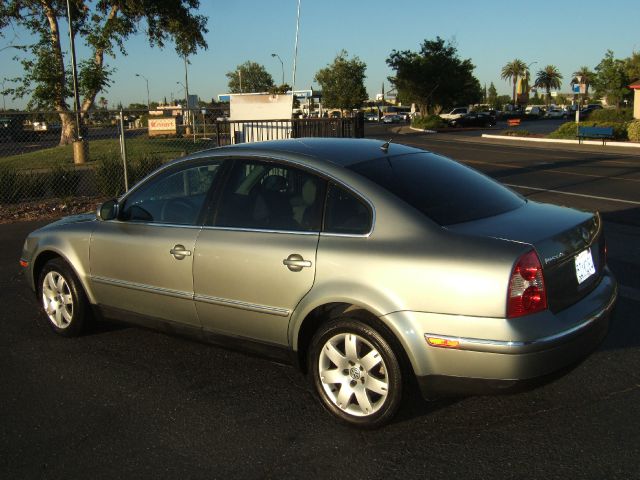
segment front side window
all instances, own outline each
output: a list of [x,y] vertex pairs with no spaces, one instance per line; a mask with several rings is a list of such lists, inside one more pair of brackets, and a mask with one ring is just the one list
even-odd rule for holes
[[222,193],[216,214],[212,224],[221,227],[291,231],[319,231],[326,186],[326,181],[309,172],[287,165],[261,161],[238,160],[234,164]]
[[151,179],[134,191],[131,195],[127,197],[121,211],[120,220],[128,221],[180,225],[195,225],[210,188],[219,170],[221,161],[211,161],[206,164],[184,167],[178,170],[169,171]]

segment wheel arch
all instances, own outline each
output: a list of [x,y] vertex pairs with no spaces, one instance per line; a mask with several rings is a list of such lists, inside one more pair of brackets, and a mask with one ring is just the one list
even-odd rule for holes
[[341,301],[335,301],[321,304],[314,307],[297,323],[294,332],[292,346],[297,365],[303,373],[308,372],[307,357],[312,338],[321,325],[341,316],[347,316],[355,318],[373,328],[381,334],[389,344],[398,357],[399,362],[403,371],[411,376],[415,376],[415,371],[407,353],[406,347],[397,332],[381,318],[383,314],[368,306],[357,303]]
[[95,302],[91,290],[88,288],[86,275],[81,274],[75,267],[73,262],[65,255],[60,251],[54,248],[48,248],[41,251],[34,257],[32,269],[32,280],[36,293],[38,290],[38,280],[41,272],[44,267],[50,260],[58,258],[62,260],[77,278],[87,298],[91,304],[95,304]]

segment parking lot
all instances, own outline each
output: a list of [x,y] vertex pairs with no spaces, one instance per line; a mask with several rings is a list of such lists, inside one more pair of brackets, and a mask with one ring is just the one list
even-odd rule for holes
[[621,284],[620,297],[609,334],[599,350],[565,376],[531,391],[505,396],[475,397],[424,402],[413,392],[392,424],[378,431],[359,431],[337,424],[316,401],[305,378],[289,366],[248,355],[137,328],[105,324],[83,337],[68,340],[52,335],[20,273],[18,262],[24,236],[43,222],[0,225],[0,283],[3,307],[0,319],[0,478],[373,478],[608,478],[640,478],[640,430],[640,323],[637,312],[640,307],[640,156],[610,149],[538,147],[461,140],[453,136],[395,135],[391,129],[379,133],[456,158],[504,182],[531,199],[603,211],[611,267]]

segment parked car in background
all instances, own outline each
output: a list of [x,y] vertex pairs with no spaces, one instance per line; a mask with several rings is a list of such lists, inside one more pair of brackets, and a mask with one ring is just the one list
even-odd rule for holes
[[589,104],[584,108],[580,110],[580,119],[584,119],[589,117],[591,113],[597,110],[603,109],[603,106],[599,104]]
[[473,126],[484,127],[491,127],[496,125],[496,119],[490,115],[485,113],[480,113],[472,112],[455,119],[448,121],[449,126],[456,127],[469,127]]
[[[233,145],[199,152],[164,165],[119,198],[104,202],[96,213],[67,217],[32,232],[25,241],[20,261],[29,286],[36,292],[47,322],[56,334],[78,336],[96,317],[117,318],[291,361],[307,374],[311,387],[329,413],[352,426],[379,427],[392,419],[414,378],[425,397],[508,391],[523,382],[565,369],[594,351],[608,331],[609,315],[617,296],[616,282],[608,268],[602,219],[596,214],[530,201],[479,172],[442,156],[407,146],[374,140],[305,138]],[[273,400],[263,378],[252,378],[249,372],[240,372],[262,393],[266,411]],[[295,415],[305,407],[289,405]]]
[[537,106],[527,106],[524,113],[526,118],[535,119],[541,118],[545,115],[545,111],[543,107]]
[[443,119],[446,120],[454,120],[468,113],[469,113],[469,109],[466,107],[457,107],[447,113],[438,115]]
[[544,114],[545,118],[550,118],[554,119],[561,118],[567,118],[567,114],[566,113],[563,109],[557,108],[551,108]]
[[400,115],[396,114],[388,114],[382,117],[383,124],[384,123],[388,123],[386,124],[393,123],[400,123],[404,122],[404,118]]
[[379,118],[378,113],[374,112],[366,112],[364,116],[366,122],[375,122],[379,121]]

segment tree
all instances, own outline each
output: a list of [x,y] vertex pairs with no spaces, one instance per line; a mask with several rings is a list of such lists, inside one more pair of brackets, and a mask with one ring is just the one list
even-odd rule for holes
[[364,84],[366,65],[356,56],[351,59],[348,58],[348,52],[343,50],[336,55],[333,63],[318,71],[315,75],[314,79],[321,86],[323,102],[327,107],[341,109],[342,111],[360,108],[368,98],[367,92]]
[[487,103],[493,107],[496,108],[497,104],[497,100],[498,96],[496,88],[493,82],[491,82],[489,88],[488,87],[487,99]]
[[625,66],[626,74],[630,82],[631,83],[640,80],[640,52],[636,52],[634,51],[631,56],[625,59]]
[[573,72],[572,76],[573,76],[571,83],[574,84],[585,85],[585,96],[588,96],[588,91],[590,87],[595,76],[594,72],[590,70],[588,66],[581,66],[577,71]]
[[270,91],[275,85],[272,76],[266,70],[264,66],[251,61],[246,62],[237,66],[235,70],[225,74],[228,79],[228,87],[230,93],[261,93]]
[[503,66],[501,73],[501,78],[507,81],[511,81],[513,85],[513,105],[515,106],[517,102],[516,95],[516,88],[519,77],[524,78],[528,78],[529,73],[527,65],[521,60],[517,58]]
[[629,83],[624,61],[614,58],[614,51],[608,50],[602,60],[595,68],[596,75],[594,79],[593,83],[597,96],[605,98],[608,104],[616,105],[619,108],[622,101],[625,97],[630,95],[630,91],[627,87]]
[[563,77],[555,65],[548,65],[537,72],[534,86],[540,88],[544,88],[547,94],[547,106],[551,101],[551,89],[559,89],[562,83],[561,81]]
[[[115,57],[117,51],[126,56],[125,43],[130,36],[143,30],[151,46],[163,47],[167,41],[174,41],[177,53],[183,57],[193,54],[200,48],[208,48],[204,37],[207,19],[203,16],[192,13],[199,8],[199,0],[160,0],[152,2],[145,0],[102,0],[98,1],[70,0],[71,19],[76,42],[81,41],[86,48],[77,51],[89,51],[88,58],[77,60],[78,70],[79,94],[81,98],[80,113],[84,117],[93,105],[97,94],[109,87],[111,75],[114,70],[105,63],[105,56]],[[65,36],[59,24],[67,19],[66,2],[62,0],[8,0],[0,3],[0,30],[22,27],[33,35],[35,42],[23,48],[32,55],[20,60],[24,70],[24,75],[14,80],[20,84],[10,92],[16,97],[30,97],[28,108],[52,109],[59,113],[62,125],[60,144],[70,143],[76,136],[73,111],[68,102],[72,95],[71,74],[68,68],[71,62],[62,46]]]
[[436,36],[434,41],[424,40],[419,52],[393,50],[386,62],[395,72],[395,76],[388,78],[397,90],[399,98],[404,102],[412,102],[417,104],[420,111],[423,116],[428,114],[430,109],[450,108],[456,105],[466,105],[477,103],[482,97],[482,89],[478,80],[473,74],[474,66],[470,59],[463,60],[459,58],[456,46]]

